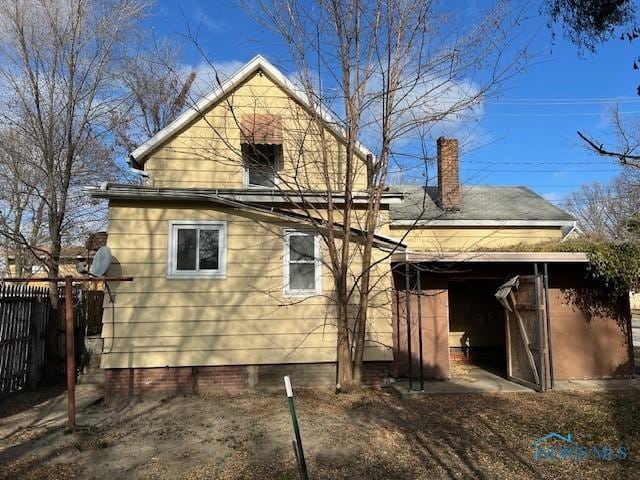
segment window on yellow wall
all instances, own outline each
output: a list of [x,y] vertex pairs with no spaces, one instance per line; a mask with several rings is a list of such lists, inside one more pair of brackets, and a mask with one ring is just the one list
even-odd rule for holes
[[270,188],[274,188],[278,183],[278,171],[280,170],[282,162],[282,146],[270,144],[242,144],[242,150],[243,160],[245,168],[246,181],[247,187]]
[[168,259],[168,276],[179,278],[206,277],[224,277],[226,273],[226,222],[218,221],[171,221],[169,226]]
[[310,232],[298,231],[285,231],[284,242],[284,276],[285,294],[295,296],[307,296],[321,293],[321,264],[320,241],[319,235]]

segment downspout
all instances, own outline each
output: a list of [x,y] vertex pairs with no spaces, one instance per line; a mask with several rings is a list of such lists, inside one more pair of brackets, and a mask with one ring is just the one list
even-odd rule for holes
[[130,172],[141,176],[146,179],[150,179],[150,174],[147,172],[141,169],[134,167],[134,165],[138,165],[135,159],[132,155],[129,155],[127,161],[128,167],[129,165],[129,170]]

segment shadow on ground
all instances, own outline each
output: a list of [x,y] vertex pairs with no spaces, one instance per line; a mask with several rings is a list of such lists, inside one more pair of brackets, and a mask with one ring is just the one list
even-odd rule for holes
[[[400,478],[640,478],[640,394],[636,391],[450,395],[414,398],[405,401],[381,390],[345,395],[317,390],[297,392],[297,403],[305,451],[311,478]],[[278,479],[297,478],[291,442],[293,435],[285,398],[279,391],[203,397],[176,397],[162,400],[128,401],[110,405],[101,404],[88,407],[79,416],[80,430],[66,435],[61,428],[36,433],[31,437],[8,439],[0,447],[0,478],[267,478]],[[536,462],[530,442],[552,431],[572,434],[580,444],[625,444],[631,453],[627,461]]]
[[0,400],[0,419],[11,416],[32,408],[37,405],[45,401],[60,395],[66,388],[62,385],[53,385],[44,387],[31,391],[18,392]]

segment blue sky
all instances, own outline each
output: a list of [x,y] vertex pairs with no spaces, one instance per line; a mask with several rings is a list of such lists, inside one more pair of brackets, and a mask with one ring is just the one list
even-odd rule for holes
[[[610,138],[607,116],[612,105],[619,101],[622,112],[640,112],[640,98],[635,94],[640,76],[631,66],[639,45],[615,39],[600,47],[596,55],[586,52],[581,56],[575,46],[564,39],[560,30],[554,42],[543,18],[532,19],[529,24],[532,31],[539,29],[531,50],[536,52],[535,60],[521,73],[509,81],[500,97],[488,100],[483,106],[484,114],[476,123],[482,139],[463,155],[461,180],[468,184],[526,185],[558,204],[565,195],[583,183],[597,180],[605,182],[621,170],[615,162],[594,155],[586,150],[577,137],[576,130],[584,131],[606,142]],[[287,58],[277,39],[256,24],[231,0],[192,1],[164,0],[157,3],[156,11],[146,22],[148,28],[153,28],[159,36],[178,36],[186,32],[187,21],[192,28],[200,27],[199,33],[203,46],[211,60],[232,67],[247,61],[259,52],[278,66],[286,68]],[[186,48],[184,62],[195,67],[202,66],[202,56],[192,49]],[[477,1],[470,0],[457,2],[471,13]]]

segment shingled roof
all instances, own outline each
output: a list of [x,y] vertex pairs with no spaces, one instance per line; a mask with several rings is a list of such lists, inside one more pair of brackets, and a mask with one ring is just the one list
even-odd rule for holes
[[507,187],[487,186],[461,186],[461,203],[459,211],[444,211],[438,204],[438,187],[426,187],[426,196],[424,187],[404,186],[391,187],[392,191],[404,192],[406,196],[403,203],[390,206],[390,216],[392,221],[423,220],[506,221],[538,221],[571,222],[576,220],[570,214],[559,208],[528,188],[523,186]]

